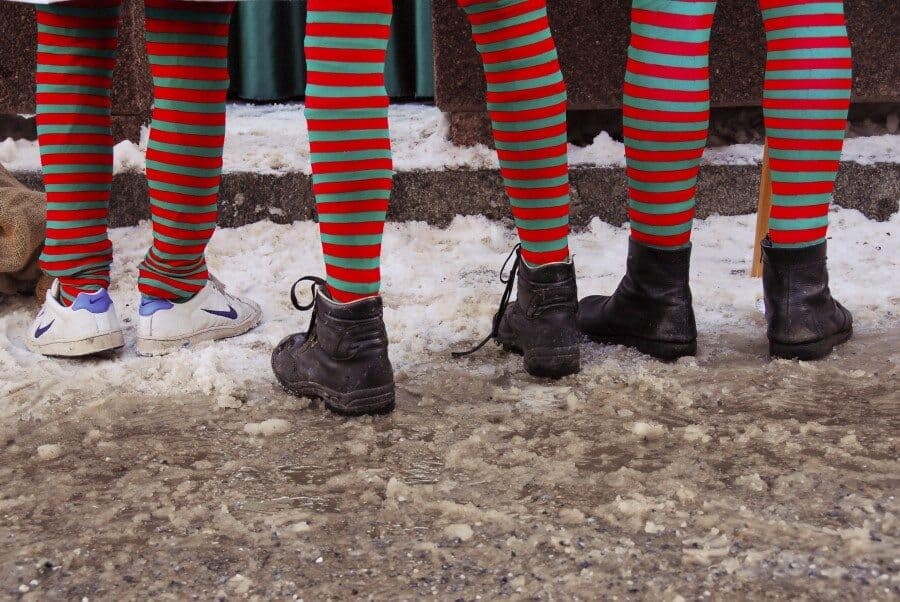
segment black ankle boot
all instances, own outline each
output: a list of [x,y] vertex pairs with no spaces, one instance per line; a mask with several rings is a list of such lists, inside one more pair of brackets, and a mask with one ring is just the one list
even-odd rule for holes
[[771,355],[787,359],[815,360],[828,356],[835,346],[845,342],[852,337],[852,317],[849,311],[832,298],[828,283],[828,275],[826,261],[826,241],[814,246],[801,248],[774,248],[768,237],[763,242],[763,282],[768,336]]
[[582,299],[579,305],[578,323],[580,330],[596,342],[634,347],[643,353],[665,360],[671,360],[695,354],[697,333],[689,283],[690,247],[674,250],[659,250],[629,239],[629,247],[626,273],[612,296],[590,296]]
[[[558,378],[576,373],[580,370],[579,334],[576,327],[577,293],[574,265],[571,261],[531,268],[522,260],[518,244],[507,260],[516,256],[508,279],[504,280],[501,268],[501,281],[507,284],[498,310],[494,317],[491,334],[471,351],[454,353],[454,357],[461,357],[475,352],[492,338],[506,350],[524,356],[524,367],[529,374],[540,377]],[[515,301],[509,301],[517,274],[518,278],[517,297]]]
[[[330,299],[324,288],[324,280],[314,277],[306,277],[296,282],[291,292],[292,303],[300,310],[314,309],[308,332],[291,335],[282,340],[272,354],[272,367],[278,381],[289,392],[297,396],[322,399],[329,410],[344,415],[381,414],[390,412],[395,406],[395,388],[392,368],[388,355],[388,341],[385,329],[381,297],[373,297],[346,304],[339,304]],[[300,305],[293,289],[304,280],[313,282],[314,301],[306,306]]]

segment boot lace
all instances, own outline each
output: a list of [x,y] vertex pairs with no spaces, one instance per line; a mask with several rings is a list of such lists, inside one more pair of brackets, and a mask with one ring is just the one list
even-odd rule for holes
[[[498,335],[501,321],[509,304],[515,280],[521,261],[521,244],[517,244],[512,250],[500,270],[500,282],[506,285],[498,309],[493,318],[491,332],[481,341],[475,346],[469,350],[452,352],[452,357],[459,358],[473,354],[479,350]],[[503,273],[512,258],[515,257],[508,276],[505,279]]]
[[[306,334],[307,341],[313,335],[316,319],[317,311],[315,302],[318,289],[326,286],[326,281],[320,277],[314,276],[304,276],[296,281],[292,286],[290,290],[290,296],[293,306],[300,311],[307,311],[312,310],[312,314]],[[301,304],[296,293],[296,289],[302,282],[312,282],[310,288],[312,299],[308,305]]]

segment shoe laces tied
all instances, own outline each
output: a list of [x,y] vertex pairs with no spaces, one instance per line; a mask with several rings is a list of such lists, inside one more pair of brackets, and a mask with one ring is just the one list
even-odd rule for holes
[[[515,280],[521,261],[521,243],[518,243],[512,250],[500,270],[500,282],[506,285],[498,309],[493,318],[491,333],[470,350],[452,352],[452,357],[457,358],[461,358],[473,354],[479,350],[491,340],[497,337],[502,319],[509,304]],[[515,257],[508,276],[504,277],[504,271],[512,258]]]
[[[312,310],[312,314],[306,334],[307,339],[313,334],[317,315],[316,297],[318,293],[318,289],[326,286],[326,281],[320,277],[314,276],[304,276],[296,281],[292,286],[290,290],[290,296],[293,306],[300,311],[307,311]],[[312,295],[312,299],[308,305],[301,304],[296,293],[296,288],[303,282],[311,282],[310,290]]]

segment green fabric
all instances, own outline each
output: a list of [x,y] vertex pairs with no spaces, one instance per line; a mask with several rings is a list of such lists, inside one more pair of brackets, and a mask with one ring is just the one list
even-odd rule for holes
[[[305,92],[305,63],[303,53],[303,42],[306,19],[306,1],[259,0],[237,4],[233,18],[230,55],[231,95],[238,98],[262,102],[302,97]],[[386,65],[386,86],[389,96],[396,98],[429,98],[434,96],[431,14],[431,3],[418,0],[394,0],[395,9]]]

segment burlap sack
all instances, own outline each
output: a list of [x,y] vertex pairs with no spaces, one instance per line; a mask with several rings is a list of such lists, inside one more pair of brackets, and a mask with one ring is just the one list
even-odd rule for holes
[[45,228],[45,208],[46,198],[43,193],[32,191],[17,181],[0,164],[0,295],[29,292],[33,290],[41,275],[38,263],[38,258],[44,240]]

